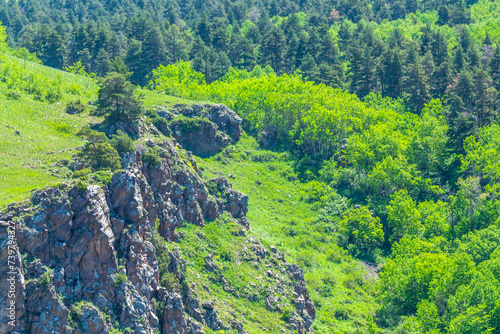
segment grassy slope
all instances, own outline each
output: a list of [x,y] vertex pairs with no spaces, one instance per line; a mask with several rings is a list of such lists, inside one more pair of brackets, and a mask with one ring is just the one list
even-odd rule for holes
[[[8,95],[9,91],[6,86],[0,83],[0,207],[26,199],[31,190],[56,184],[66,177],[69,171],[57,165],[59,161],[70,158],[76,149],[84,143],[75,135],[81,127],[101,121],[89,116],[87,112],[82,115],[68,115],[64,111],[67,102],[80,97],[75,95],[65,94],[61,100],[55,103],[42,102],[27,94],[22,93],[16,99]],[[17,60],[26,68],[47,77],[66,83],[77,83],[86,87],[88,96],[81,99],[85,101],[96,98],[97,84],[92,80],[87,78],[22,60]],[[140,93],[144,94],[144,104],[147,109],[157,105],[181,103],[193,103],[176,97],[168,97],[148,91],[141,90]],[[14,62],[17,58],[10,57]]]
[[[302,194],[306,185],[297,181],[289,181],[294,178],[291,162],[286,160],[285,155],[259,149],[254,137],[243,136],[242,140],[231,148],[230,155],[222,153],[209,159],[198,159],[199,167],[204,168],[204,179],[232,174],[236,177],[232,181],[234,188],[249,195],[249,217],[254,234],[261,239],[264,245],[274,245],[287,256],[287,260],[298,264],[304,269],[308,288],[317,307],[318,315],[314,325],[316,333],[345,333],[370,328],[371,318],[377,306],[373,297],[374,282],[362,264],[354,260],[336,245],[335,233],[330,234],[326,233],[314,223],[318,213],[316,206],[304,200]],[[264,155],[278,161],[266,162],[254,161],[255,157]],[[262,185],[257,185],[256,180],[262,181]],[[233,241],[227,240],[228,245]]]

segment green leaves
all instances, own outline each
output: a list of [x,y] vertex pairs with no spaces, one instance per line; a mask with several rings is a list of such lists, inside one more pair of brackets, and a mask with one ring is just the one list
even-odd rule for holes
[[174,64],[166,66],[160,65],[157,69],[153,70],[153,78],[149,84],[155,91],[163,92],[169,95],[188,97],[192,91],[197,89],[200,86],[205,84],[205,79],[204,75],[193,70],[189,62],[180,61]]
[[383,241],[384,235],[380,221],[380,218],[374,217],[372,212],[365,207],[361,207],[350,211],[341,221],[339,226],[340,232],[346,236],[350,244],[356,245],[359,250],[368,251],[372,250],[376,244]]

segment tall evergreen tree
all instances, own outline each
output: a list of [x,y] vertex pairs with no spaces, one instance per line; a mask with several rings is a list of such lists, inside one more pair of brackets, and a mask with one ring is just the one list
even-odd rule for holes
[[399,53],[397,49],[390,49],[385,51],[381,58],[380,71],[380,79],[382,91],[382,96],[388,96],[394,98],[400,97],[401,93],[401,82],[403,73],[402,72],[402,65],[400,60]]
[[402,85],[404,93],[403,95],[409,107],[416,113],[420,113],[428,101],[430,101],[430,89],[425,71],[421,65],[420,58],[415,44],[408,49],[405,63],[406,63],[404,70],[404,75],[402,79]]
[[285,69],[286,42],[283,31],[279,28],[273,27],[269,34],[264,38],[262,46],[262,64],[271,66],[278,74],[284,73]]

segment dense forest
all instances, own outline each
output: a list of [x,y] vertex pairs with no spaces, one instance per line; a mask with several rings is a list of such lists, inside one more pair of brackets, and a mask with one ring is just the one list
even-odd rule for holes
[[[474,1],[364,0],[175,1],[118,0],[110,1],[19,0],[0,3],[0,20],[5,25],[10,45],[36,54],[43,64],[91,76],[120,71],[133,83],[167,95],[226,104],[243,118],[246,131],[256,137],[270,127],[275,128],[279,142],[276,149],[290,152],[300,179],[311,184],[312,202],[319,202],[319,218],[310,224],[336,240],[352,257],[382,266],[374,294],[380,306],[375,314],[366,315],[373,323],[369,333],[389,332],[400,333],[500,333],[500,115],[500,1]],[[31,84],[21,80],[22,89],[31,90]],[[50,102],[50,93],[42,95]]]

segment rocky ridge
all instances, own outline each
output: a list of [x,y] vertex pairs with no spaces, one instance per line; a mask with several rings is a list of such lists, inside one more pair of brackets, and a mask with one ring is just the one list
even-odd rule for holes
[[[160,147],[162,163],[158,168],[142,164],[140,149],[122,157],[125,170],[115,175],[109,186],[90,185],[85,188],[65,184],[35,192],[30,200],[17,205],[10,205],[6,212],[0,213],[0,268],[12,268],[13,275],[2,269],[0,279],[4,283],[10,276],[15,276],[15,313],[17,321],[14,327],[8,323],[7,308],[0,309],[0,333],[111,333],[114,328],[127,329],[134,333],[202,333],[204,325],[212,330],[233,329],[240,333],[245,332],[241,322],[224,323],[219,317],[213,303],[200,301],[192,284],[186,280],[186,262],[179,251],[168,251],[169,263],[167,272],[177,277],[180,285],[175,288],[161,286],[158,249],[154,242],[157,237],[171,243],[179,239],[175,229],[184,222],[201,226],[225,212],[240,223],[243,229],[248,229],[248,196],[233,189],[227,178],[220,178],[204,182],[195,161],[189,153],[184,156],[170,138],[159,142],[147,141],[146,145]],[[287,265],[286,271],[288,279],[294,287],[296,311],[289,322],[289,329],[301,333],[309,332],[316,311],[305,286],[302,270],[294,265]],[[15,244],[17,249],[13,255],[9,246],[9,228],[12,224],[16,226]],[[0,305],[8,305],[8,284],[1,284],[0,289]],[[257,242],[252,248],[257,256],[264,258],[272,254]],[[233,130],[234,124],[226,122],[226,135],[237,140],[241,131]],[[273,308],[276,300],[265,300]],[[211,109],[228,111],[223,107],[217,106]],[[208,188],[217,189],[217,196]],[[210,258],[206,267],[210,271]]]

